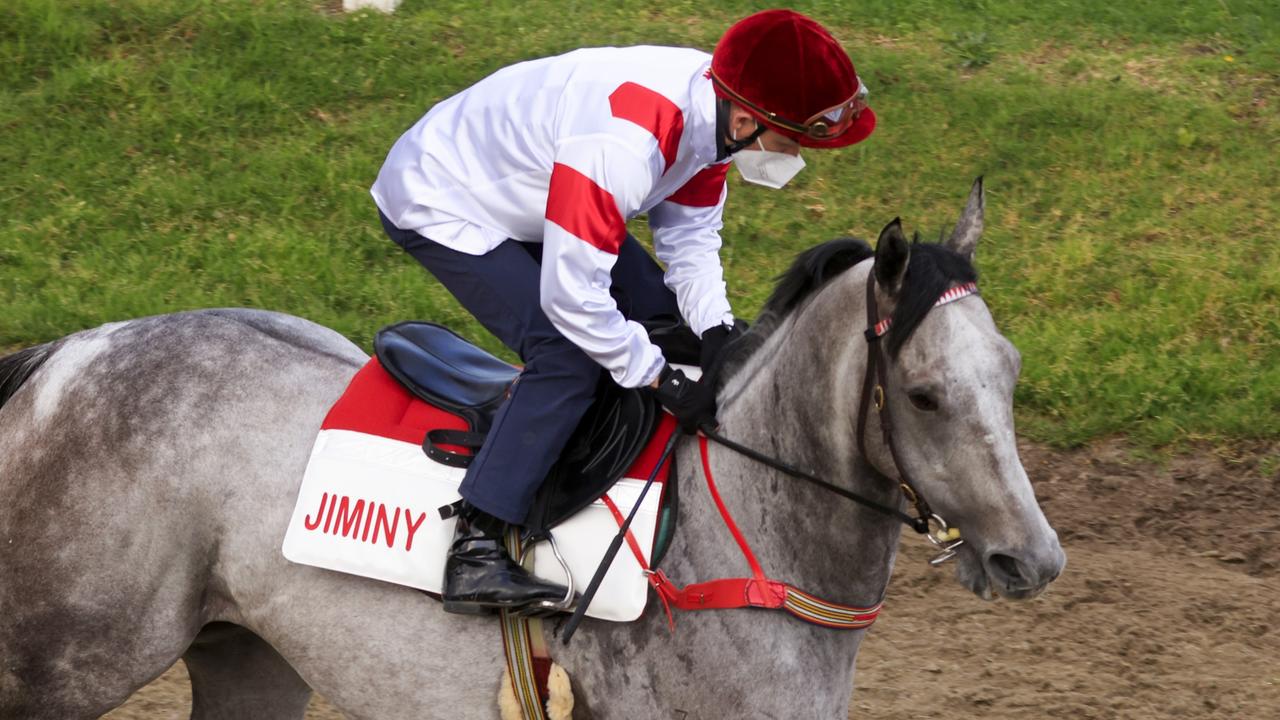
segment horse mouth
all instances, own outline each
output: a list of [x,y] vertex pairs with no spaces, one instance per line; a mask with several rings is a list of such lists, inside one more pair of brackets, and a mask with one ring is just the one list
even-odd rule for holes
[[971,547],[967,546],[957,555],[956,578],[958,582],[983,600],[992,600],[996,597],[991,586],[991,580]]
[[1048,582],[1029,588],[1004,590],[1006,591],[995,593],[1008,599],[1015,600],[1025,600],[1033,598],[1039,595],[1047,588],[1049,583]]

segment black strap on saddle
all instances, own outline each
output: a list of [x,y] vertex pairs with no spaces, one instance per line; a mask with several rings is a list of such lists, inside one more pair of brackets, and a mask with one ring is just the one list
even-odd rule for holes
[[[488,433],[484,433],[447,429],[433,429],[426,433],[422,446],[428,457],[437,462],[457,468],[467,468],[482,446]],[[468,448],[469,454],[460,453],[446,449],[445,445]]]

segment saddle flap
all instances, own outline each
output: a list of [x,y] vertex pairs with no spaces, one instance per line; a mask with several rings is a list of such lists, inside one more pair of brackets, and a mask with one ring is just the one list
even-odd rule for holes
[[524,525],[532,536],[539,536],[597,499],[626,473],[653,438],[663,414],[652,394],[643,390],[620,388],[602,371],[596,400],[579,424],[546,479],[539,488]]
[[487,431],[494,413],[505,397],[508,389],[518,374],[518,369],[481,349],[445,327],[428,322],[408,321],[385,327],[376,334],[374,344],[375,353],[383,368],[418,398],[466,418],[474,431]]

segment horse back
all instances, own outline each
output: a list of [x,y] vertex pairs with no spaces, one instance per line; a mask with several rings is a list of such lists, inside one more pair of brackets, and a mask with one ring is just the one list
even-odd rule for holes
[[[325,410],[367,356],[335,332],[296,318],[248,310],[215,310],[151,317],[103,326],[0,359],[0,650],[0,717],[98,716],[169,665],[203,627],[231,605],[227,567],[280,568],[278,546],[309,446]],[[90,687],[96,703],[91,709],[70,696],[59,706],[60,687]],[[242,563],[226,555],[232,546],[244,548]]]

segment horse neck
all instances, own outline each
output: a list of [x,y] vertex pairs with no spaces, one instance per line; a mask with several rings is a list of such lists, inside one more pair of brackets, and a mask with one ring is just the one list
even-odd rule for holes
[[[721,431],[724,436],[809,471],[826,480],[884,504],[896,506],[900,497],[895,487],[868,472],[857,451],[856,419],[867,355],[861,332],[866,309],[861,298],[867,272],[857,267],[786,318],[722,391]],[[871,604],[881,599],[890,573],[899,535],[898,521],[713,444],[712,469],[723,498],[767,574],[837,602]],[[709,502],[699,510],[703,527],[723,528]]]
[[[605,717],[653,716],[655,701],[667,716],[720,717],[739,700],[751,709],[736,716],[792,717],[800,707],[808,717],[841,717],[847,714],[856,656],[864,632],[831,630],[804,623],[779,611],[733,610],[677,614],[677,632],[669,633],[663,613],[653,608],[627,635],[600,624],[586,624],[564,659],[600,697],[628,698],[603,710]],[[786,320],[733,377],[720,395],[720,432],[728,438],[806,468],[831,481],[882,502],[896,502],[893,492],[877,486],[860,467],[853,431],[865,353],[849,309],[828,308],[825,290],[797,316]],[[718,491],[766,575],[833,602],[866,607],[882,599],[900,532],[895,522],[710,442],[710,463]],[[680,586],[720,578],[750,576],[748,566],[708,494],[697,442],[683,442],[676,463],[681,485],[680,528],[662,571]],[[615,670],[629,663],[652,673],[645,683],[635,683]],[[851,338],[842,350],[829,341],[836,328]],[[760,684],[763,676],[780,682]]]

